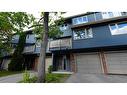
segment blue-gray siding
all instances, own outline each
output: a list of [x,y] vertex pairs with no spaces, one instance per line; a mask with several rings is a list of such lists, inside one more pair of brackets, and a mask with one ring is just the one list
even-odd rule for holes
[[73,49],[88,48],[99,47],[110,46],[123,45],[127,45],[127,34],[117,35],[111,35],[111,33],[108,25],[106,25],[104,26],[93,27],[92,29],[93,33],[93,38],[87,39],[78,40],[74,40],[72,41],[73,43]]

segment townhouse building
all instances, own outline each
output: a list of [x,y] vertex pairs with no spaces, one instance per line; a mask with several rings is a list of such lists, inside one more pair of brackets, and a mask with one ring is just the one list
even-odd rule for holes
[[[63,24],[58,26],[63,33],[61,36],[51,40],[52,39],[49,40],[47,48],[47,53],[46,64],[47,64],[46,68],[48,68],[50,64],[51,65],[53,66],[53,71],[58,72],[72,72],[76,73],[93,74],[127,74],[127,12],[90,12],[82,14],[81,14],[65,18]],[[40,42],[37,41],[35,35],[31,32],[33,31],[28,31],[27,33],[26,40],[26,44],[23,53],[25,59],[24,60],[24,64],[28,64],[27,65],[28,68],[34,70],[32,69],[37,70],[37,67],[40,50]],[[9,56],[5,56],[2,63],[3,68],[7,69],[7,65],[9,62]],[[15,36],[12,42],[14,46],[17,44],[19,37],[20,36],[16,35]]]
[[62,32],[63,30],[63,36],[50,42],[49,50],[52,52],[53,64],[53,70],[56,71],[65,71],[90,74],[127,74],[127,13],[125,12],[90,12],[88,13],[82,14],[66,18],[64,24],[59,26]]

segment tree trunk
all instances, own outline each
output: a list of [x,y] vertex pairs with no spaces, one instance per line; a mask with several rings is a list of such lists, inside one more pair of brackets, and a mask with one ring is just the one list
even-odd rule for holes
[[38,66],[38,78],[37,82],[40,83],[44,83],[45,81],[45,75],[46,77],[45,70],[45,61],[46,55],[46,51],[48,40],[48,33],[49,29],[48,25],[49,13],[50,12],[44,12],[44,32],[42,33],[43,37],[41,41],[41,45],[40,56]]

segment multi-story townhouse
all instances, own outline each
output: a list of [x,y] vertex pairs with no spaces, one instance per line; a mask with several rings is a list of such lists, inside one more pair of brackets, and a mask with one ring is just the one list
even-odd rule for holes
[[59,38],[55,39],[51,41],[50,42],[49,48],[52,53],[53,63],[53,70],[56,71],[65,71],[90,74],[90,73],[99,74],[127,74],[127,12],[90,12],[83,14],[74,16],[66,18],[64,24],[59,26],[62,32],[63,30],[63,36]]
[[[127,20],[127,12],[88,12],[90,13],[86,13],[66,18],[63,25],[60,25],[60,30],[64,33],[61,35],[62,36],[55,39],[50,40],[48,43],[47,49],[46,68],[47,69],[49,65],[53,65],[53,71],[62,72],[70,72],[92,74],[127,74]],[[36,39],[35,35],[30,30],[28,33],[27,31],[26,44],[23,52],[24,58],[24,64],[30,69],[37,69],[38,60],[40,51],[40,44]],[[10,57],[9,56],[5,56],[2,63],[4,68],[7,69]],[[18,42],[19,36],[17,35],[16,34],[12,42],[14,46],[15,47]]]
[[[40,42],[36,36],[33,32],[32,30],[27,30],[29,31],[25,31],[26,35],[26,38],[25,45],[24,49],[22,53],[24,57],[24,63],[25,67],[29,70],[37,70],[37,65],[39,61],[40,47],[41,47]],[[12,53],[5,53],[3,57],[3,59],[1,65],[1,69],[6,69],[7,71],[8,67],[9,62],[10,63],[12,55],[13,54],[16,47],[19,41],[19,36],[20,35],[16,34],[12,37],[12,46],[13,48]],[[49,50],[47,45],[46,58],[46,71],[47,71],[49,66],[52,65],[52,59],[51,52]]]

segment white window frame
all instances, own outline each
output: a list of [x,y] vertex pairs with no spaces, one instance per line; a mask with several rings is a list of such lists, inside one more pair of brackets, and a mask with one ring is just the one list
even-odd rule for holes
[[[111,35],[115,36],[116,35],[122,35],[122,33],[120,34],[112,34],[111,24],[108,25],[110,30]],[[118,24],[121,24],[119,23],[111,23],[115,25],[117,29],[115,30],[119,31],[119,29]],[[127,34],[127,33],[123,33],[123,34]],[[120,22],[123,23],[125,22]],[[125,23],[127,23],[126,21]]]
[[[82,17],[77,17],[72,19],[73,26],[74,25],[76,25],[86,23],[88,22],[88,17],[87,16],[80,16]],[[76,19],[82,18],[83,21],[83,17],[87,18],[86,19],[86,22],[81,22],[80,24],[79,20]],[[75,19],[79,22],[78,23],[74,23],[74,19]]]
[[85,39],[89,39],[93,38],[93,33],[92,28],[89,28],[92,34],[92,36],[91,37],[87,35],[87,29],[83,29],[85,34],[85,38],[75,39],[74,34],[75,31],[73,29],[73,40],[80,40]]
[[[113,17],[110,17],[108,13],[109,12],[102,12],[101,15],[102,13],[102,18],[105,19],[116,17],[122,16],[121,12],[111,12],[113,13]],[[106,13],[105,17],[104,14],[104,13]],[[117,15],[116,16],[116,14],[117,14]]]

